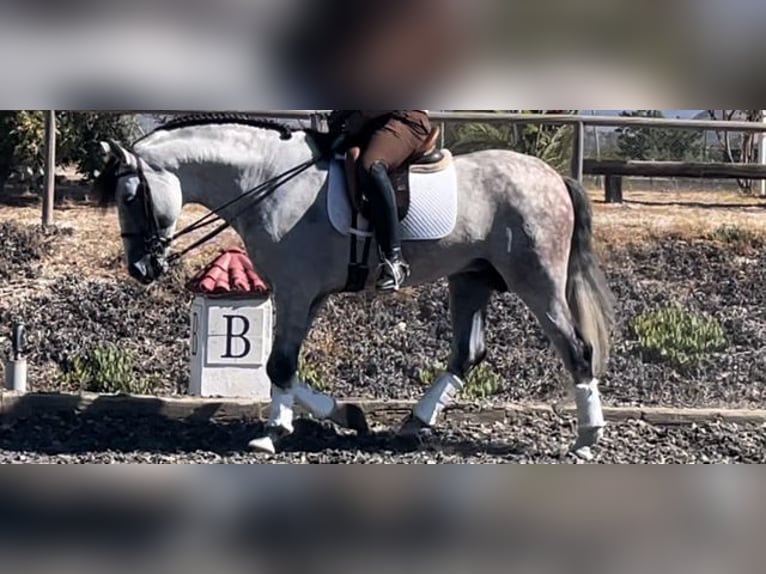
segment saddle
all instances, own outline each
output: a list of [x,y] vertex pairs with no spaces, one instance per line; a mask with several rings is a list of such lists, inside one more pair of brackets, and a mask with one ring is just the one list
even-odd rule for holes
[[[452,157],[437,148],[441,132],[440,127],[435,127],[422,147],[407,161],[399,168],[389,173],[392,182],[396,193],[396,202],[398,210],[399,222],[403,221],[407,217],[410,207],[410,174],[415,173],[435,173],[448,168]],[[352,147],[346,152],[345,167],[349,199],[354,212],[358,213],[368,220],[370,219],[370,208],[360,176],[358,166],[361,151],[360,147]]]

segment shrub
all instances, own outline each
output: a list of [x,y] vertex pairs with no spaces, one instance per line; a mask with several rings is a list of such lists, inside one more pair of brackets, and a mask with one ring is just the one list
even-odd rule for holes
[[[486,363],[483,363],[475,368],[469,376],[461,393],[461,398],[470,401],[478,401],[485,400],[497,394],[501,387],[501,378],[495,373],[494,373]],[[421,384],[425,386],[430,386],[434,383],[438,376],[444,372],[446,368],[443,364],[438,364],[429,369],[421,370],[418,374],[418,378]]]
[[311,388],[319,392],[329,392],[330,386],[327,381],[326,374],[317,366],[308,353],[304,354],[302,353],[299,359],[298,375],[301,380],[311,386]]
[[665,362],[679,368],[698,365],[701,359],[711,354],[726,349],[727,342],[723,329],[715,319],[692,313],[678,306],[674,306],[661,310],[643,314],[635,319],[632,324],[632,330],[639,342],[643,360]]
[[156,387],[156,381],[150,379],[144,382],[137,380],[134,370],[134,360],[129,352],[113,344],[104,344],[96,347],[75,357],[72,361],[70,367],[64,375],[64,382],[68,385],[89,392],[109,394],[151,394]]
[[756,248],[761,248],[764,242],[762,236],[752,230],[735,225],[723,224],[708,234],[707,238],[712,241],[715,241],[729,246],[743,248],[749,247]]

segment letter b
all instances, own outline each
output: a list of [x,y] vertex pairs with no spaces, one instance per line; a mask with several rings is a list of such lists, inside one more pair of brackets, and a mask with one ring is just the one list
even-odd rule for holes
[[[236,315],[224,315],[223,317],[226,321],[226,352],[223,358],[230,359],[240,359],[245,357],[251,353],[251,343],[246,337],[250,329],[250,323],[247,317]],[[244,343],[244,349],[241,354],[235,355],[233,352],[233,342],[236,338]],[[241,327],[236,333],[235,327]]]

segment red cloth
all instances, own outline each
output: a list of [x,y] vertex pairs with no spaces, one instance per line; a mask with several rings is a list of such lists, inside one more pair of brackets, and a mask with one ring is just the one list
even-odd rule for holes
[[270,294],[270,289],[255,271],[254,266],[244,251],[235,247],[227,250],[212,263],[193,278],[187,285],[187,289],[196,294],[208,296],[264,296]]

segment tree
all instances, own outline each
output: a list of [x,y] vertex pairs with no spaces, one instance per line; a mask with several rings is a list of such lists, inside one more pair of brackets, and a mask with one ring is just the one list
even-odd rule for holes
[[[476,123],[448,124],[445,135],[445,143],[455,154],[461,154],[490,149],[508,149],[540,158],[560,171],[566,171],[571,163],[573,132],[571,126],[540,125],[532,124],[525,125],[496,122],[488,123]],[[537,114],[561,114],[576,113],[576,110],[494,110],[493,112],[511,112]]]
[[139,136],[141,132],[134,117],[123,115],[103,113],[77,113],[63,112],[56,115],[62,137],[59,149],[60,163],[73,165],[77,167],[79,173],[90,181],[103,166],[103,160],[100,142],[107,139],[111,139],[128,144]]
[[0,112],[0,190],[2,190],[9,177],[15,172],[25,180],[29,181],[39,175],[43,171],[44,118],[42,113],[38,112],[23,111],[13,112]]
[[[618,135],[617,143],[620,157],[626,160],[646,160],[685,161],[700,159],[704,143],[703,133],[696,130],[673,129],[635,126],[627,126],[615,130]],[[661,110],[634,110],[621,112],[621,117],[665,118]]]
[[[758,146],[761,139],[761,134],[750,133],[734,134],[728,132],[716,132],[721,149],[722,160],[731,163],[758,163],[760,159]],[[706,110],[713,120],[732,121],[736,120],[754,122],[764,122],[763,110]],[[753,192],[753,180],[737,180],[739,186],[742,191],[748,194]]]
[[[109,138],[125,143],[132,141],[140,132],[133,116],[104,113],[58,112],[57,117],[57,165],[75,165],[80,174],[87,179],[91,179],[102,163],[99,141]],[[44,171],[44,111],[16,111],[12,112],[0,112],[0,190],[4,189],[6,181],[14,175],[29,188],[40,188]]]

